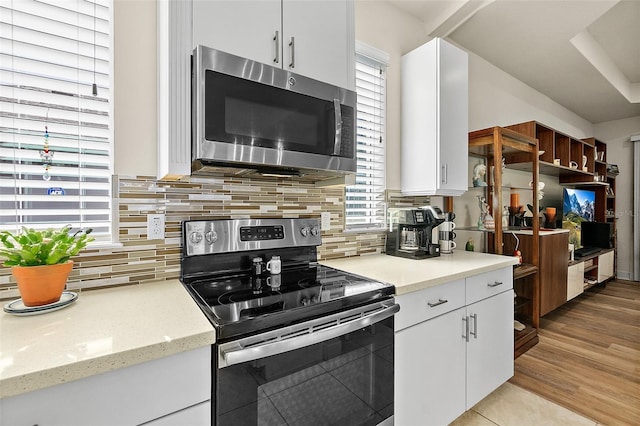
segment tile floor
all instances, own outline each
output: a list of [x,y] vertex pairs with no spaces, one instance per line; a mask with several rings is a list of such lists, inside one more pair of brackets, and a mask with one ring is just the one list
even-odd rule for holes
[[450,426],[537,426],[541,425],[550,426],[585,425],[596,426],[597,423],[543,398],[526,390],[507,382],[453,422]]

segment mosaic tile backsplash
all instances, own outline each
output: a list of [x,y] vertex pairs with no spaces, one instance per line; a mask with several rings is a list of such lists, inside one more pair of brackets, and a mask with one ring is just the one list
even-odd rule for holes
[[[180,269],[180,234],[182,221],[202,218],[319,217],[322,212],[329,212],[331,217],[331,230],[322,232],[322,244],[318,249],[319,259],[326,259],[356,256],[383,252],[385,232],[344,232],[344,188],[340,186],[321,188],[311,183],[288,180],[284,178],[262,178],[258,179],[230,177],[210,178],[193,178],[188,181],[166,182],[150,177],[121,178],[119,180],[117,197],[118,209],[117,226],[120,245],[107,248],[87,249],[73,259],[75,263],[66,288],[75,291],[103,287],[141,284],[152,281],[178,278]],[[161,240],[147,240],[146,220],[149,213],[165,213],[165,238]],[[0,299],[17,298],[19,294],[9,268],[0,268]],[[429,204],[429,197],[401,197],[399,191],[386,193],[386,201],[389,206],[408,206]]]

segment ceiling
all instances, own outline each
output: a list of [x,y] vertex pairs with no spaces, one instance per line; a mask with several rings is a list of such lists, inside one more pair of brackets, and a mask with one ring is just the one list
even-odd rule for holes
[[640,116],[640,0],[386,0],[391,4],[422,21],[431,36],[446,37],[465,49],[474,53],[587,120],[595,123]]

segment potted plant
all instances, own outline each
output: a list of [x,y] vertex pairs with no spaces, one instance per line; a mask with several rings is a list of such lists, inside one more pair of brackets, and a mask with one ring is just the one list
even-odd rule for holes
[[91,229],[78,231],[70,234],[71,225],[58,229],[51,228],[44,230],[39,230],[23,227],[21,232],[17,234],[7,231],[0,231],[0,258],[4,259],[3,265],[12,268],[12,274],[16,280],[22,300],[25,306],[38,306],[56,302],[60,299],[73,264],[70,258],[78,254],[94,238],[89,236]]

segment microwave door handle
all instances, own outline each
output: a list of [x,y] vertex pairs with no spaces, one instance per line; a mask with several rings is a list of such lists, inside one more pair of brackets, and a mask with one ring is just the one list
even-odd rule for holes
[[334,99],[333,103],[334,103],[335,128],[335,134],[333,155],[340,155],[341,151],[342,131],[341,105],[340,100],[339,99]]
[[274,63],[279,63],[280,61],[280,39],[279,32],[280,31],[276,30],[273,39],[275,46],[275,56],[273,60]]

